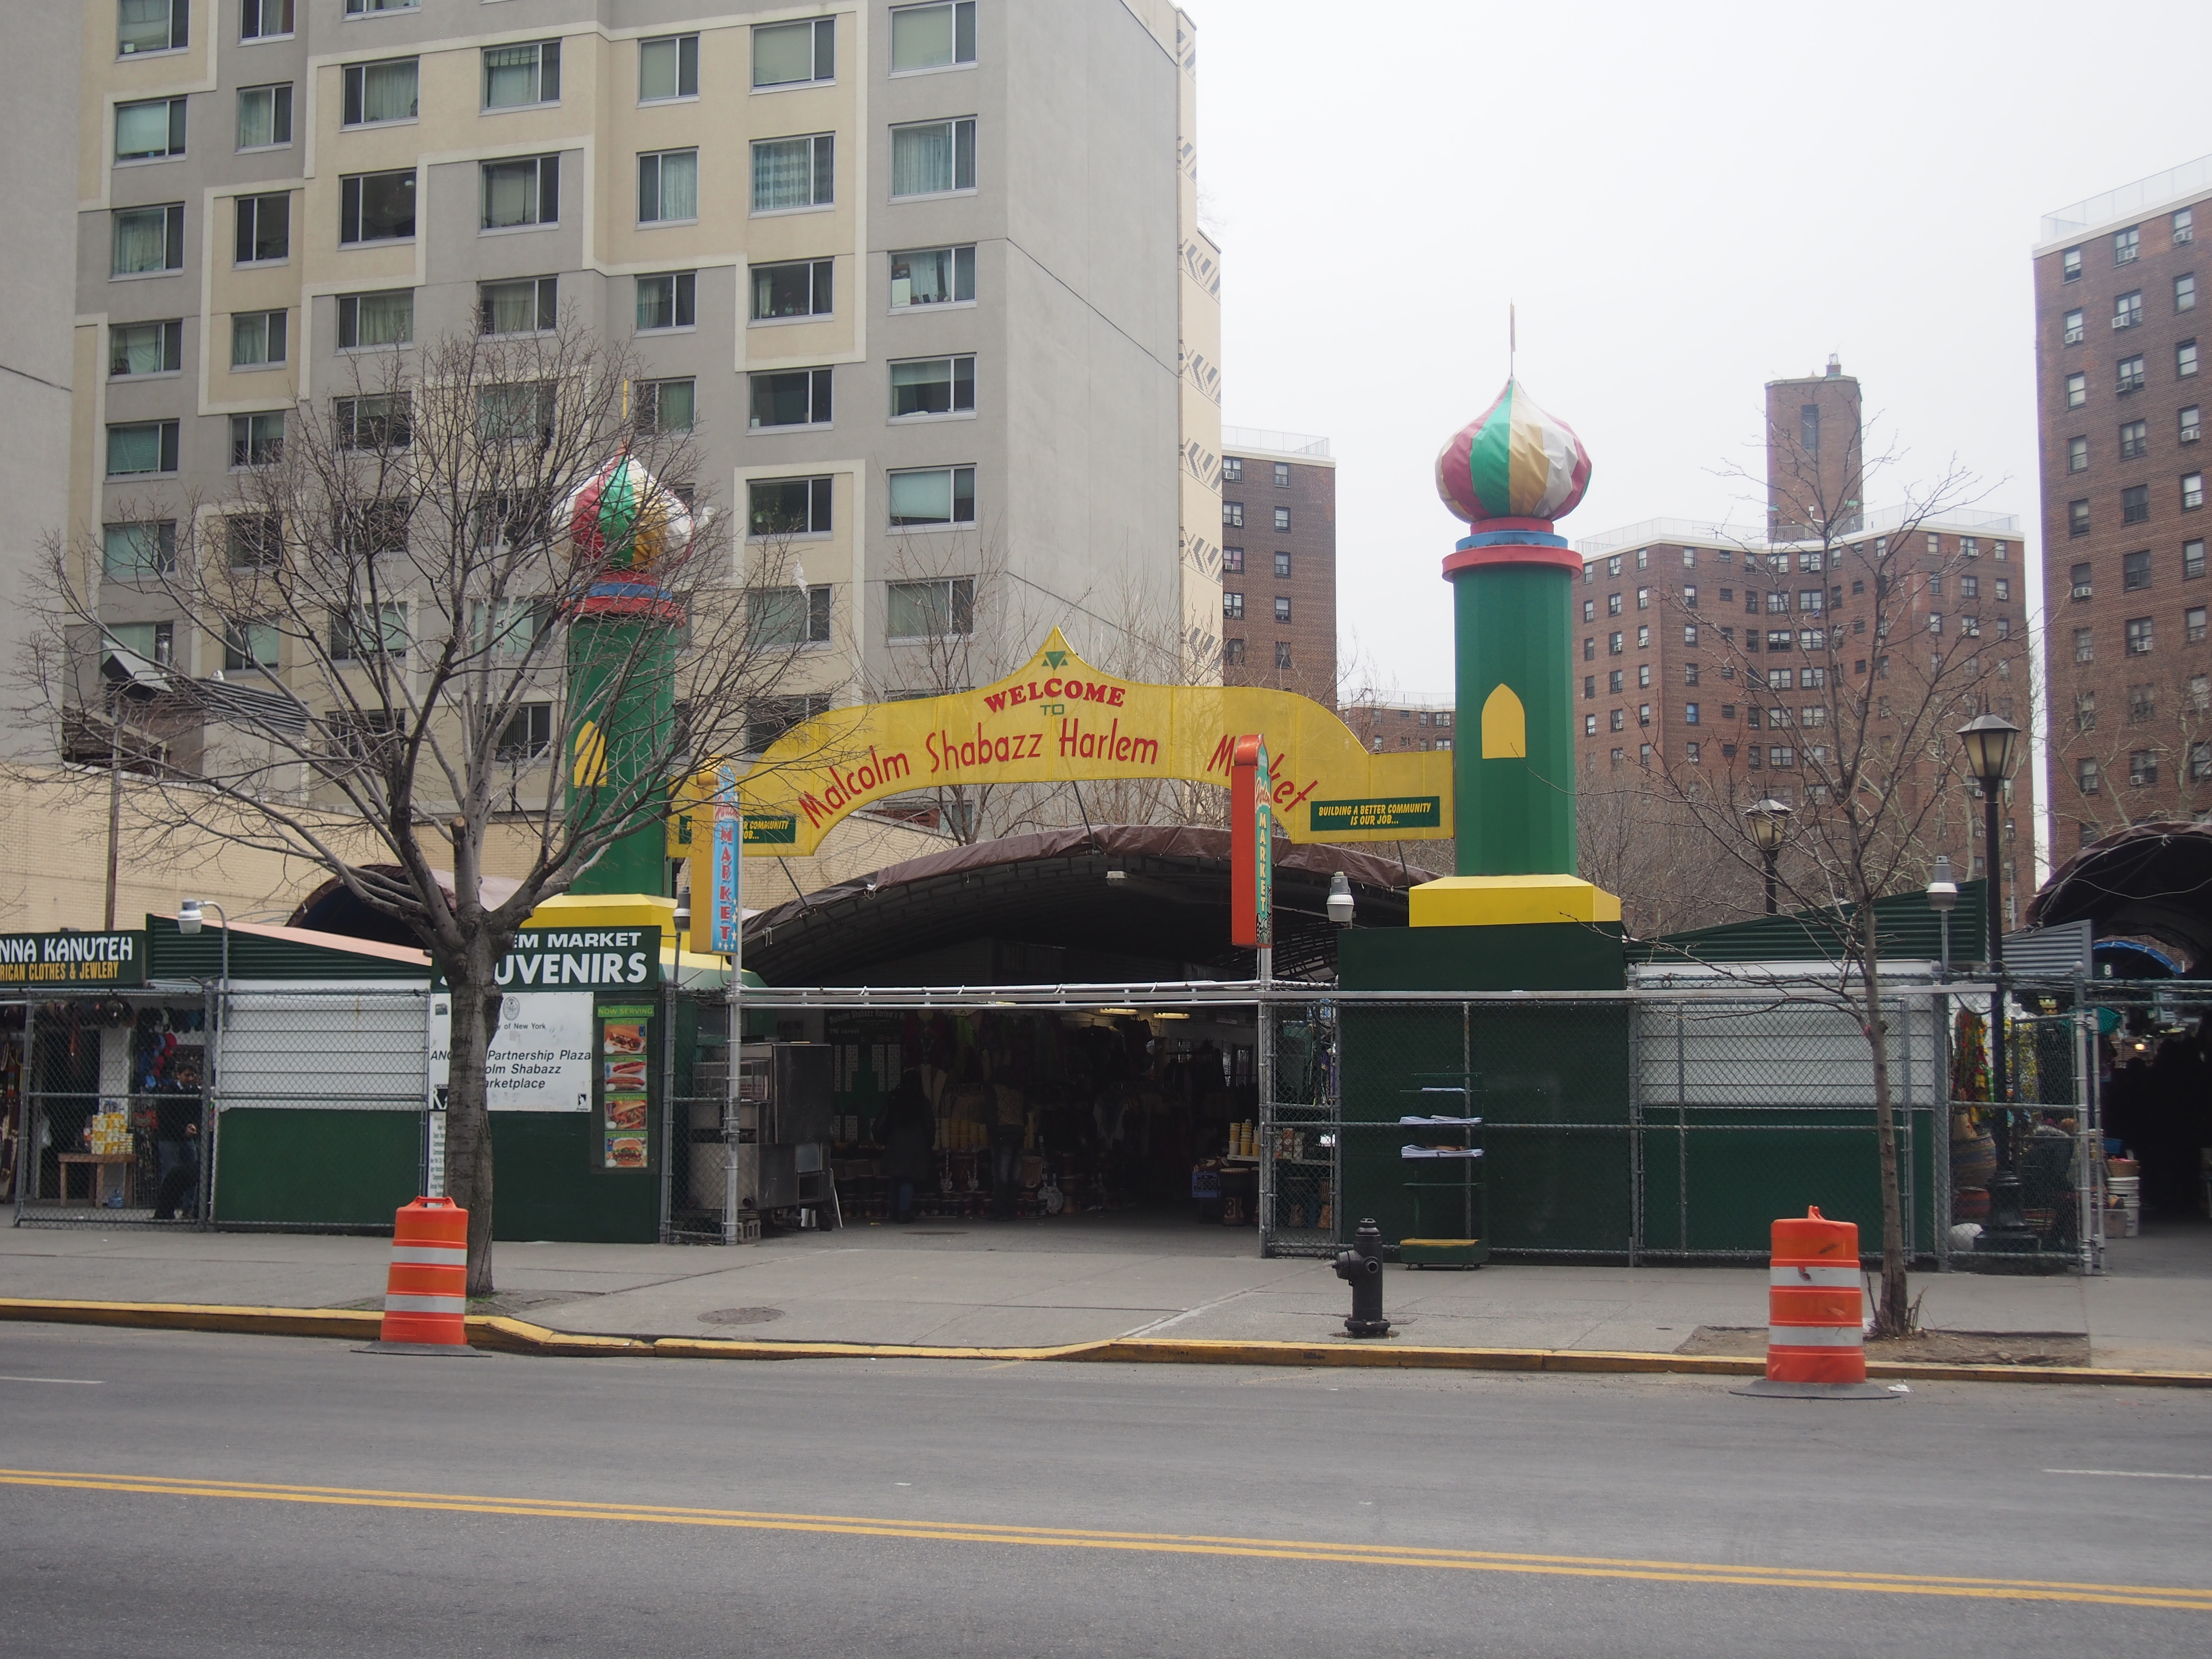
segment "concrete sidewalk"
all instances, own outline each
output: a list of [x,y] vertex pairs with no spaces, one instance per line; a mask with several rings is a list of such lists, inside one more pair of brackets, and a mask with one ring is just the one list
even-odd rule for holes
[[[864,1225],[735,1248],[501,1243],[495,1256],[501,1310],[563,1332],[969,1346],[1033,1347],[1134,1335],[1323,1342],[1339,1331],[1349,1295],[1321,1261],[1258,1258],[1251,1235],[1158,1218],[1114,1214],[1001,1224],[977,1221]],[[1700,1327],[1764,1325],[1765,1269],[1496,1264],[1474,1273],[1389,1271],[1387,1309],[1407,1341],[1423,1346],[1672,1352]],[[0,1296],[320,1308],[380,1305],[388,1244],[374,1238],[130,1230],[0,1228]],[[2086,1335],[2097,1366],[2212,1370],[2212,1224],[2197,1218],[2113,1243],[2108,1276],[2021,1279],[1957,1273],[1915,1276],[1925,1325],[1947,1331]]]

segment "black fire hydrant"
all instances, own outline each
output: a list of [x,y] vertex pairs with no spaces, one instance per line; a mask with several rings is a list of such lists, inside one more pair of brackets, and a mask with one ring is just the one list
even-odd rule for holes
[[1386,1337],[1392,1332],[1383,1312],[1382,1241],[1375,1220],[1368,1218],[1360,1222],[1352,1249],[1339,1253],[1334,1262],[1334,1273],[1352,1285],[1353,1309],[1345,1322],[1347,1335],[1356,1338]]

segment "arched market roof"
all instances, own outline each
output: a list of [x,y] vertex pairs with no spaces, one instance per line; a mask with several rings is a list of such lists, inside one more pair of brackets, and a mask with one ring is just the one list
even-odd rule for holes
[[[787,901],[750,917],[744,929],[744,965],[772,985],[1106,982],[1198,976],[1249,978],[1252,953],[1230,946],[1230,833],[1226,829],[1111,825],[1043,831],[950,848]],[[1332,874],[1343,870],[1353,888],[1359,927],[1404,927],[1407,886],[1429,873],[1350,846],[1293,846],[1278,839],[1274,870],[1275,971],[1281,977],[1327,977],[1334,971],[1336,933],[1323,908]],[[775,866],[759,858],[746,860],[747,899],[757,903]]]
[[2086,919],[2093,922],[2098,938],[2131,936],[2166,945],[2170,957],[2186,958],[2180,973],[2190,978],[2212,976],[2212,824],[2154,821],[2123,830],[2086,848],[2052,874],[2027,908],[2027,921],[2031,927],[2045,927]]

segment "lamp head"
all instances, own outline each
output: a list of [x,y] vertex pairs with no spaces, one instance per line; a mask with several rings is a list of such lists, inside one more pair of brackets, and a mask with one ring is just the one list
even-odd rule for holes
[[1967,770],[1986,793],[1995,795],[2009,775],[2015,743],[2021,729],[1995,713],[1984,713],[1970,721],[1957,732],[1965,748]]
[[1356,904],[1345,872],[1338,871],[1333,874],[1326,902],[1326,909],[1329,921],[1339,927],[1346,928],[1351,927],[1354,918]]
[[1941,914],[1949,914],[1958,903],[1959,893],[1951,864],[1947,854],[1938,854],[1934,860],[1929,883],[1926,890],[1926,900],[1930,908]]
[[177,920],[179,933],[187,936],[197,935],[201,930],[203,923],[203,912],[201,902],[195,898],[186,898],[180,902]]
[[1769,796],[1743,810],[1753,841],[1762,852],[1770,853],[1778,850],[1783,842],[1792,808]]

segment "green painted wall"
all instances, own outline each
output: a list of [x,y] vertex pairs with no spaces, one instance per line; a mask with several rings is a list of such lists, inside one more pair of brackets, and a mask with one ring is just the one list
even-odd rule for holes
[[651,1120],[652,1162],[642,1170],[604,1170],[598,1113],[495,1113],[492,1117],[495,1168],[495,1237],[501,1241],[550,1240],[590,1243],[656,1243],[659,1238],[659,1166],[664,1141],[658,1105]]
[[1621,927],[1616,923],[1553,923],[1483,927],[1352,929],[1338,936],[1340,983],[1347,990],[1502,991],[1510,990],[1619,990],[1626,982]]
[[[1478,566],[1454,575],[1457,715],[1455,780],[1457,874],[1577,873],[1576,786],[1571,701],[1571,576],[1561,568],[1532,565]],[[1482,711],[1499,684],[1510,686],[1525,710],[1526,757],[1493,757],[1482,754]]]
[[[588,822],[601,811],[602,790],[619,793],[665,762],[673,732],[674,630],[665,623],[647,620],[599,620],[585,618],[570,626],[568,650],[568,681],[580,713],[578,743],[588,721],[605,740],[605,782],[597,787],[578,782],[579,758],[574,752],[566,760],[568,809],[573,818]],[[593,865],[576,878],[570,890],[580,894],[663,894],[666,885],[665,830],[657,817],[607,848]]]
[[362,1109],[296,1109],[237,1108],[222,1113],[216,1155],[215,1218],[218,1224],[372,1226],[390,1227],[396,1210],[417,1197],[422,1156],[422,1115],[418,1112]]

